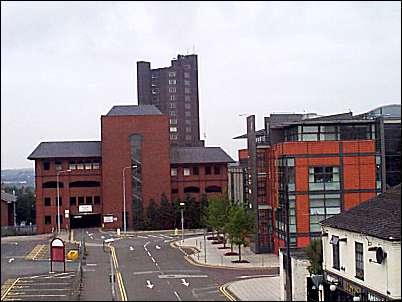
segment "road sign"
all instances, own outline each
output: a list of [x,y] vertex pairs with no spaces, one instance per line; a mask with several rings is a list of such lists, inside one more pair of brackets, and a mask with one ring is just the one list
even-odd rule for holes
[[65,245],[63,241],[59,238],[54,238],[50,243],[50,270],[52,273],[52,263],[55,262],[63,262],[64,264],[64,273],[65,271]]
[[65,209],[65,218],[69,218],[69,209]]

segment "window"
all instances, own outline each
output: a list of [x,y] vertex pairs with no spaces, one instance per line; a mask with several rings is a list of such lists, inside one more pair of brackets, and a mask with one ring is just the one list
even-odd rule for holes
[[169,87],[168,89],[169,93],[176,93],[176,87]]
[[322,190],[340,190],[339,168],[334,166],[329,167],[309,167],[309,190],[313,191]]
[[330,244],[332,244],[333,252],[333,268],[339,270],[340,266],[340,262],[339,247],[339,237],[337,236],[332,236],[331,241],[330,239]]
[[190,94],[191,93],[191,89],[187,87],[186,88],[185,86],[184,91],[186,94]]
[[178,189],[172,189],[171,192],[173,194],[177,194],[178,193]]
[[74,162],[69,162],[69,169],[71,170],[75,170],[76,168],[76,163]]
[[84,166],[85,169],[88,170],[92,169],[92,163],[85,163]]
[[191,187],[185,187],[184,189],[184,193],[199,193],[200,191],[200,189],[199,188],[194,186],[189,186]]
[[199,175],[199,168],[197,167],[193,167],[193,175]]
[[170,139],[173,140],[177,140],[177,134],[171,133],[170,135]]
[[176,80],[174,79],[169,79],[169,85],[176,85]]
[[43,170],[49,170],[50,168],[50,163],[48,162],[43,162]]
[[356,272],[356,278],[363,280],[364,280],[364,261],[363,248],[363,244],[358,242],[355,242],[355,254]]
[[176,76],[176,72],[169,72],[168,75],[170,77],[175,77]]
[[292,233],[296,233],[296,222],[295,203],[295,199],[296,199],[295,195],[289,195],[288,199],[289,205],[289,232]]
[[80,196],[79,198],[78,196],[78,203],[79,205],[83,205],[84,203],[84,197]]
[[100,196],[94,196],[94,204],[100,204],[100,200],[101,202],[100,197]]
[[70,197],[70,206],[75,206],[76,204],[76,197]]
[[218,193],[222,192],[222,190],[220,186],[218,186],[212,185],[214,186],[209,186],[205,188],[205,192],[208,193]]
[[190,168],[184,168],[183,171],[183,175],[186,176],[190,176]]
[[177,127],[170,127],[170,132],[177,132]]
[[186,127],[185,130],[187,133],[191,132],[191,127]]
[[210,166],[206,166],[205,169],[205,173],[206,175],[210,175],[211,173],[211,167]]
[[[60,213],[60,216],[59,214],[60,220],[59,219],[61,225],[63,222],[63,217]],[[55,219],[56,223],[58,223],[58,217],[56,214]]]
[[45,225],[47,225],[51,224],[51,216],[46,216],[45,215],[44,220]]
[[55,167],[56,171],[58,171],[62,170],[62,163],[60,161],[56,161],[55,163]]
[[190,86],[191,82],[188,80],[184,80],[184,85],[186,86]]
[[171,168],[171,176],[177,176],[177,169],[175,168]]
[[171,116],[176,116],[176,112],[174,111],[170,111],[169,114]]
[[191,104],[189,103],[185,103],[185,106],[184,104],[185,109],[186,109],[190,110],[191,108]]
[[44,197],[44,206],[46,207],[51,206],[51,198],[46,197],[45,199]]
[[171,109],[176,108],[176,103],[170,103],[170,108],[173,108]]
[[92,196],[87,196],[86,199],[86,204],[92,204],[93,200]]
[[214,166],[214,173],[215,175],[219,175],[220,173],[220,167],[218,166]]
[[92,164],[92,168],[95,169],[99,169],[100,167],[100,163],[98,162],[93,162]]
[[192,136],[190,135],[185,135],[185,140],[192,140]]
[[191,125],[191,120],[185,120],[185,124],[187,125]]
[[175,101],[176,100],[176,96],[174,95],[170,95],[170,101]]
[[152,89],[151,92],[152,94],[156,94],[159,93],[159,89],[155,88],[156,89]]
[[190,78],[190,73],[188,72],[184,72],[184,78],[188,78],[186,79]]
[[191,117],[191,112],[189,111],[185,111],[185,117]]
[[[42,184],[42,188],[57,188],[57,182],[55,181],[49,181],[47,182],[43,182]],[[63,188],[64,186],[63,182],[59,182],[59,184],[58,182],[59,188]]]
[[185,102],[190,102],[191,100],[191,96],[189,95],[185,95],[185,100],[184,98]]
[[70,188],[89,187],[100,187],[100,182],[96,181],[76,181],[74,182],[70,182],[69,185]]
[[84,168],[84,164],[82,163],[77,163],[77,165],[76,165],[78,170],[83,170]]
[[319,194],[315,195],[309,195],[310,215],[310,232],[317,232],[321,231],[320,222],[323,220],[341,212],[341,203],[340,194]]
[[191,65],[189,64],[185,64],[184,63],[183,68],[187,70],[191,69]]
[[170,124],[177,124],[177,119],[170,119]]

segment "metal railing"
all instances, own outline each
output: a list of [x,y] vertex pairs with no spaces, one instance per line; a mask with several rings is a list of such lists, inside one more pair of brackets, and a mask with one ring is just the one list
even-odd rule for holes
[[83,269],[84,261],[86,257],[86,251],[85,240],[84,236],[82,236],[78,247],[79,257],[78,266],[72,284],[71,283],[70,301],[79,301],[80,299],[82,289],[83,279]]

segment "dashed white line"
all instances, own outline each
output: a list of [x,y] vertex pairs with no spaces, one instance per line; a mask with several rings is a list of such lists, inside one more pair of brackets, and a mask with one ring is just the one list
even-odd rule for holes
[[182,301],[180,297],[176,291],[174,291],[174,293],[176,296],[178,300],[178,301]]
[[152,256],[148,250],[147,252],[149,257],[150,256],[151,257]]
[[154,258],[152,256],[151,259],[154,263],[156,262]]

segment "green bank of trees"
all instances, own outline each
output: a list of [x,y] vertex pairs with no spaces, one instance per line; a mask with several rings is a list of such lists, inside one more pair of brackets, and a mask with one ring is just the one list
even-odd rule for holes
[[35,224],[35,212],[36,214],[35,205],[35,197],[34,188],[30,187],[24,188],[17,188],[16,186],[4,187],[5,192],[12,194],[15,192],[16,199],[16,223],[19,224],[24,220],[29,226],[29,223]]

